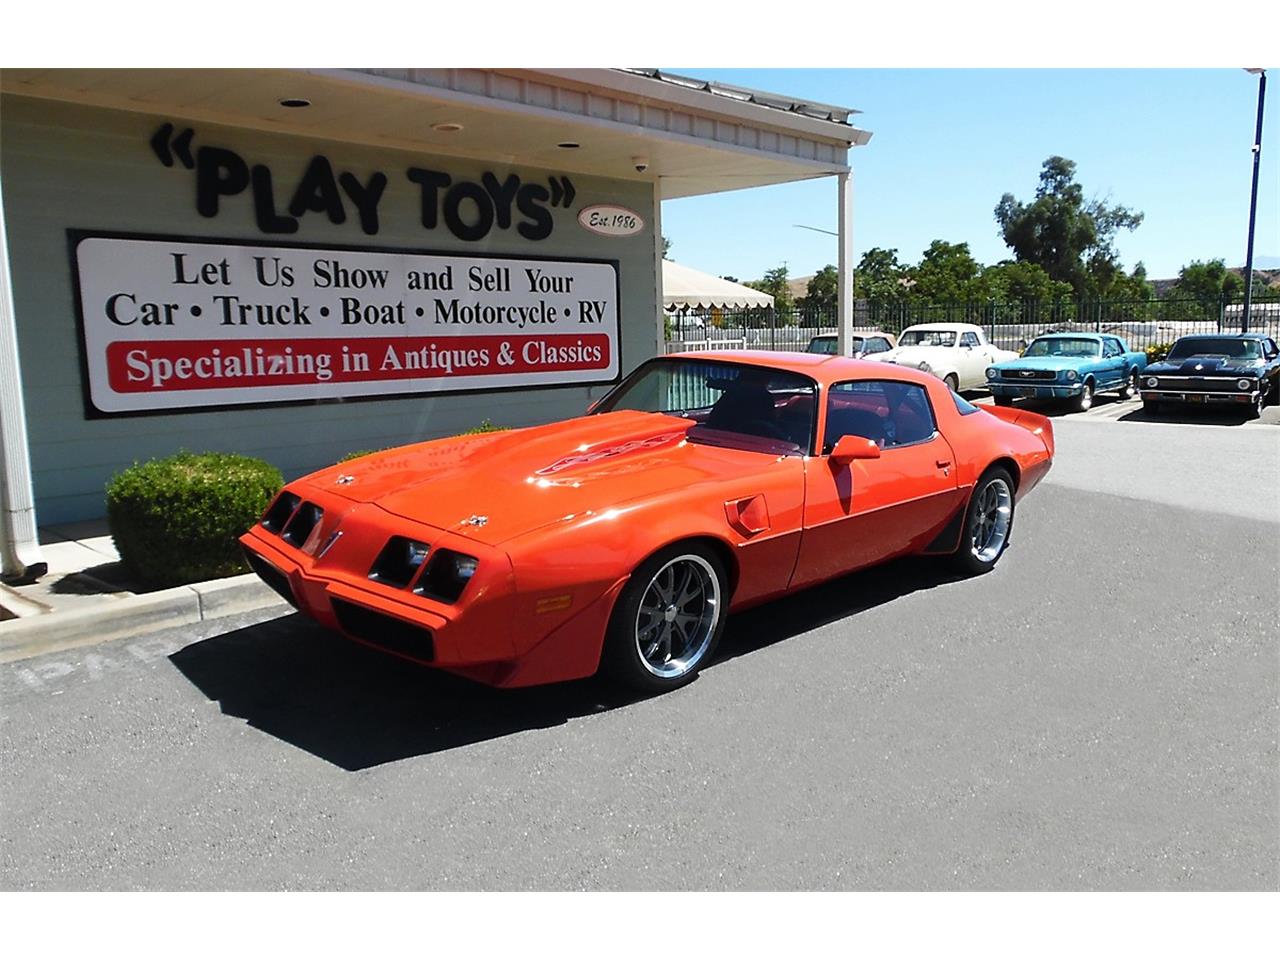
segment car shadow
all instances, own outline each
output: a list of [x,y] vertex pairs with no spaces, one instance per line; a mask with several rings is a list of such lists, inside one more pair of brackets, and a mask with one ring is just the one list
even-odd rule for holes
[[1117,419],[1126,422],[1224,425],[1239,425],[1251,421],[1246,410],[1184,405],[1170,405],[1161,408],[1160,413],[1152,413],[1145,410],[1140,406]]
[[[224,713],[345,770],[356,771],[525,731],[561,725],[572,719],[627,706],[645,698],[599,677],[526,689],[498,690],[366,648],[295,614],[201,640],[169,656],[173,665]],[[736,658],[914,592],[962,578],[943,563],[931,558],[906,558],[797,593],[730,618],[716,658],[703,671],[711,671]]]

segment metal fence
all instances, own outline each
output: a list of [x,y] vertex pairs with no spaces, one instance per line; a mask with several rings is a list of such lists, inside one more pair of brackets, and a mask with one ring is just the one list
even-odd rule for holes
[[[1240,331],[1243,311],[1240,301],[1213,302],[1188,299],[1155,299],[1147,300],[1095,300],[945,303],[854,301],[853,328],[863,331],[877,330],[896,334],[917,323],[962,322],[980,325],[994,345],[1007,349],[1020,350],[1036,336],[1048,332],[1103,332],[1125,337],[1132,349],[1141,350],[1168,344],[1185,334]],[[668,314],[666,352],[733,349],[805,350],[812,336],[837,332],[835,308],[807,309],[802,307],[786,312],[764,309],[730,311],[713,309]],[[1266,296],[1252,301],[1249,328],[1280,338],[1280,296]]]

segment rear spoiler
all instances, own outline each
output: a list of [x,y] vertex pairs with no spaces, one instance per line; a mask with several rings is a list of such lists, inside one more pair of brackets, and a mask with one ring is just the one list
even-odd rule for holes
[[1052,420],[1046,416],[1024,409],[983,405],[982,410],[1004,421],[1020,426],[1038,436],[1042,439],[1051,457],[1055,454],[1055,444]]

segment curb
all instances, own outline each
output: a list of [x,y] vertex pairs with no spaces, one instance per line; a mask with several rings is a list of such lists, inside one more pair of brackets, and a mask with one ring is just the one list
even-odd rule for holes
[[182,586],[112,601],[93,609],[61,613],[36,614],[0,622],[0,663],[7,663],[55,652],[92,645],[124,637],[277,606],[283,611],[293,609],[253,573]]

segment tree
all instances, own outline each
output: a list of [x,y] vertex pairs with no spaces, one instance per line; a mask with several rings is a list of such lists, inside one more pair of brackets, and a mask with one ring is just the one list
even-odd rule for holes
[[670,240],[664,236],[661,237],[662,247],[662,257],[664,260],[669,259],[669,254],[672,244]]
[[906,297],[910,287],[903,283],[908,279],[904,267],[898,260],[897,250],[874,247],[865,252],[854,273],[854,298],[878,302],[895,302]]
[[1195,300],[1202,305],[1215,311],[1222,301],[1242,298],[1244,287],[1243,279],[1234,272],[1227,270],[1222,258],[1206,262],[1194,261],[1180,269],[1177,280],[1170,291],[1169,298],[1186,298]]
[[775,314],[781,318],[791,316],[794,304],[788,283],[788,269],[785,264],[766,272],[763,279],[758,281],[749,281],[745,285],[769,294],[774,297],[774,306]]
[[1097,294],[1113,282],[1120,269],[1119,259],[1113,245],[1117,230],[1134,230],[1144,221],[1142,213],[1095,199],[1086,201],[1082,186],[1075,182],[1075,162],[1053,155],[1043,162],[1034,201],[1028,204],[1021,203],[1010,192],[1003,195],[994,212],[1004,240],[1019,261],[1037,264],[1044,268],[1052,280],[1069,283],[1077,295]]
[[1073,292],[1070,284],[1053,280],[1044,268],[1037,264],[1007,260],[983,269],[982,278],[988,297],[1001,302],[1020,302],[1029,300],[1051,302],[1070,297]]
[[982,266],[972,257],[967,243],[954,244],[941,240],[934,240],[924,253],[918,266],[909,271],[915,283],[912,289],[912,295],[926,300],[950,303],[986,299],[987,289],[981,278]]
[[829,263],[816,273],[808,282],[804,299],[806,309],[813,310],[834,311],[837,305],[839,280],[837,268]]

